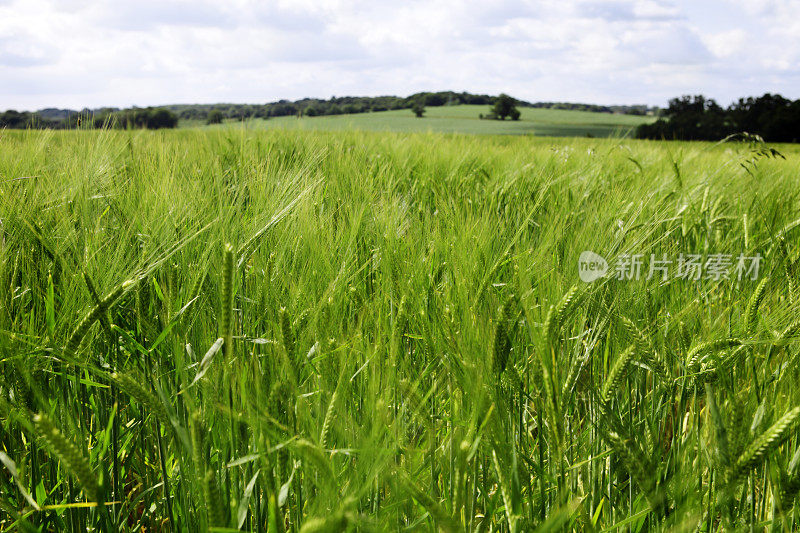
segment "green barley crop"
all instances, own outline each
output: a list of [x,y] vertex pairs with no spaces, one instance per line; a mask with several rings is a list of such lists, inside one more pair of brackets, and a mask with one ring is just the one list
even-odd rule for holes
[[[224,128],[200,131],[0,131],[0,516],[0,531],[451,531],[456,532],[797,530],[800,526],[800,356],[797,279],[800,251],[800,205],[796,203],[800,157],[797,146],[776,146],[786,157],[752,160],[751,146],[733,141],[719,144],[345,132],[262,131]],[[589,250],[608,260],[608,274],[590,283],[580,282],[578,257]],[[676,276],[680,254],[703,256],[702,276]],[[728,275],[710,276],[706,260],[715,253],[731,263]],[[621,257],[643,259],[638,280],[622,276]],[[740,254],[761,257],[759,273],[735,271]],[[673,259],[667,279],[647,267],[664,256]]]

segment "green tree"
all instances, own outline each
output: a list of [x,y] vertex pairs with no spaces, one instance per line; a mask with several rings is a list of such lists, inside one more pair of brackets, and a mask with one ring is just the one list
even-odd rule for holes
[[413,104],[411,109],[417,118],[422,118],[425,112],[425,107],[421,101],[417,100]]
[[149,109],[146,118],[145,127],[149,129],[172,128],[176,128],[178,121],[178,116],[166,109],[160,108],[155,109]]
[[512,111],[516,109],[516,100],[510,96],[502,92],[497,98],[492,108],[492,111],[497,118],[504,121],[506,117],[512,116]]
[[207,124],[220,124],[223,122],[224,116],[220,110],[215,109],[210,111],[207,118]]

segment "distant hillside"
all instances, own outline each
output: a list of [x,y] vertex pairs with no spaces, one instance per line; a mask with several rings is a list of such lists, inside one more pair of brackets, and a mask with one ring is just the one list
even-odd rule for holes
[[[218,111],[226,119],[265,118],[285,116],[315,116],[342,115],[403,109],[410,109],[415,102],[420,102],[427,107],[435,107],[459,105],[493,105],[497,97],[489,95],[463,92],[444,91],[416,93],[406,97],[390,96],[366,97],[333,97],[327,100],[308,98],[294,101],[282,100],[261,105],[257,104],[214,104],[200,105],[196,104],[164,106],[182,119],[206,120],[212,111]],[[604,106],[592,104],[546,102],[533,103],[517,99],[517,106],[526,107],[640,115],[652,115],[657,113],[658,108],[641,105]]]
[[38,111],[35,113],[40,117],[45,120],[50,121],[62,121],[66,120],[70,115],[78,112],[67,109],[50,108],[46,108]]
[[[423,117],[418,119],[410,109],[391,110],[347,115],[304,117],[287,116],[268,119],[248,119],[235,126],[256,129],[275,129],[337,131],[348,131],[353,130],[387,132],[433,132],[467,134],[536,135],[571,137],[629,137],[637,126],[654,121],[654,117],[583,111],[537,108],[530,106],[521,108],[521,115],[518,120],[491,120],[486,118],[489,107],[484,105],[454,105],[429,107]],[[203,124],[186,120],[183,124],[187,127],[197,126]],[[227,127],[223,124],[208,126],[208,128]]]
[[[100,126],[109,124],[118,126],[132,124],[138,126],[150,124],[172,124],[172,120],[150,120],[146,117],[162,110],[175,114],[175,120],[198,121],[234,119],[260,118],[265,119],[288,116],[322,116],[345,115],[412,108],[413,103],[419,102],[426,107],[435,107],[459,105],[493,105],[497,97],[484,94],[473,94],[465,92],[442,91],[416,93],[406,97],[392,96],[360,97],[356,96],[334,97],[327,99],[306,98],[293,101],[283,100],[262,104],[243,104],[229,103],[207,104],[176,104],[145,108],[104,108],[76,110],[48,108],[33,112],[19,112],[11,110],[0,114],[0,127],[13,128],[72,128],[79,123]],[[544,102],[533,103],[517,99],[517,106],[524,107],[639,115],[652,115],[657,113],[657,108],[640,105],[606,106],[591,104]]]

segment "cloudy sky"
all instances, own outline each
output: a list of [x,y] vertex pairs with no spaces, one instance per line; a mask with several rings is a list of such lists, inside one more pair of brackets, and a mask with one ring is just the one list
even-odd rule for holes
[[665,104],[670,97],[688,93],[705,93],[725,105],[740,96],[777,92],[794,99],[800,98],[800,0],[408,0],[229,0],[223,1],[143,0],[0,0],[0,108],[87,107],[226,102],[260,103],[285,98],[391,94],[406,95],[423,90],[452,90],[496,94],[502,91],[530,101],[563,101],[607,104],[628,103]]

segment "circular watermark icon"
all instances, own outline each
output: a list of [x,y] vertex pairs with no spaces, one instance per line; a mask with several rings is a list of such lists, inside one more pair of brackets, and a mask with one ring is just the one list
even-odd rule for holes
[[581,280],[587,283],[590,283],[606,275],[608,271],[608,263],[605,258],[591,251],[583,251],[579,257],[579,275]]

